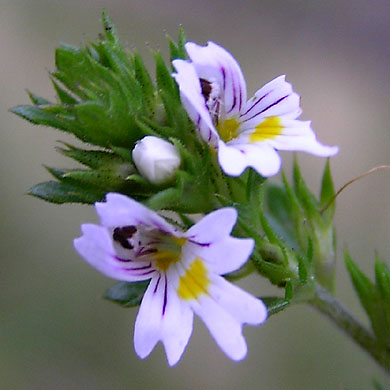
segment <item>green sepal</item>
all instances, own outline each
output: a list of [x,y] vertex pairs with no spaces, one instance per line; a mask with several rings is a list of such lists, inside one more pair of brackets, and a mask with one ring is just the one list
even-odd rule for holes
[[107,300],[114,302],[124,307],[134,307],[139,306],[141,302],[147,288],[150,282],[148,279],[147,281],[133,282],[120,282],[107,289],[103,296]]
[[40,183],[34,186],[29,190],[27,194],[55,204],[73,203],[92,204],[98,201],[103,201],[105,194],[104,192],[88,192],[79,188],[70,185],[55,181],[49,181],[47,182]]
[[274,297],[261,297],[260,299],[262,300],[265,305],[267,309],[267,314],[268,318],[273,315],[285,309],[286,309],[289,304],[289,301],[284,298]]
[[[333,199],[335,193],[333,181],[331,173],[330,164],[330,160],[328,157],[325,167],[322,178],[321,186],[320,199],[319,205],[320,209],[327,206],[326,210],[322,214],[323,219],[325,220],[325,224],[331,224],[334,216],[336,205],[335,201]],[[330,205],[329,202],[331,201],[333,202]]]

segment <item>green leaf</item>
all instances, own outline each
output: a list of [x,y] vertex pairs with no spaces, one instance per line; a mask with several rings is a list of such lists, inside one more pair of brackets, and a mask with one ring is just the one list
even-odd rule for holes
[[[116,154],[107,151],[87,150],[77,148],[68,144],[64,143],[64,144],[69,149],[59,148],[56,149],[62,154],[79,162],[84,165],[94,169],[114,167],[126,163],[126,160],[124,160]],[[126,152],[130,154],[129,150]]]
[[48,110],[47,111],[48,106],[43,106],[20,105],[15,107],[11,108],[11,112],[35,124],[49,126],[60,129],[64,130],[68,129],[67,128],[66,124],[62,121],[58,119],[58,116]]
[[113,23],[106,10],[105,9],[102,13],[102,22],[106,37],[111,43],[115,44],[119,44],[119,40],[116,29]]
[[320,216],[319,211],[318,202],[306,184],[300,171],[299,165],[297,159],[294,159],[293,174],[295,192],[302,208],[304,209],[307,216],[311,220],[315,221],[318,226],[324,225]]
[[59,99],[61,103],[71,105],[73,105],[77,103],[77,100],[67,91],[63,88],[52,78],[51,80],[57,94],[58,98]]
[[139,306],[145,293],[150,281],[148,279],[147,281],[135,282],[130,283],[126,282],[120,282],[109,288],[105,293],[103,297],[106,299],[121,305],[123,307],[132,307]]
[[34,185],[28,192],[28,194],[39,198],[49,202],[58,204],[69,203],[74,203],[93,204],[98,201],[103,201],[105,193],[97,193],[87,192],[76,187],[55,181],[50,181]]
[[30,99],[34,105],[48,105],[53,104],[44,98],[36,95],[29,91],[27,91],[28,95],[29,95]]
[[274,297],[262,297],[260,298],[266,306],[267,310],[268,316],[269,317],[283,310],[289,305],[289,301],[284,298]]

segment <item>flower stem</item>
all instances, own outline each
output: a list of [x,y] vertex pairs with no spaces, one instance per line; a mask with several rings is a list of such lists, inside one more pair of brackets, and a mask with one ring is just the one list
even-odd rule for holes
[[366,351],[386,373],[390,375],[390,351],[380,344],[373,334],[359,323],[353,316],[346,307],[345,307],[338,301],[324,288],[317,284],[315,290],[315,297],[308,303],[312,306],[328,317],[329,319],[341,329]]

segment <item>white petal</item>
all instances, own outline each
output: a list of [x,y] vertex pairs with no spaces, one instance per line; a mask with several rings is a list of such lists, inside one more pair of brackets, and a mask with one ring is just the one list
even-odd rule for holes
[[187,231],[185,235],[187,237],[195,237],[196,241],[204,242],[217,241],[229,236],[237,220],[237,211],[233,208],[227,207],[212,212],[208,214],[204,217]]
[[102,225],[110,228],[115,227],[134,225],[135,226],[142,225],[156,228],[169,233],[176,234],[177,230],[156,213],[130,198],[124,195],[116,193],[108,193],[106,196],[106,202],[98,202],[94,204],[101,221]]
[[246,106],[242,113],[240,131],[244,131],[248,129],[253,128],[266,117],[275,116],[292,119],[297,118],[301,113],[299,96],[293,91],[291,84],[285,81],[285,76],[280,76],[268,83],[255,93],[255,95],[248,101]]
[[193,320],[193,313],[187,303],[179,299],[173,287],[174,282],[170,280],[172,275],[166,276],[162,273],[160,277],[154,277],[143,298],[140,309],[138,313],[135,325],[134,344],[136,352],[140,358],[144,358],[148,356],[158,341],[162,341],[165,349],[169,365],[175,365],[182,355],[192,332]]
[[263,302],[250,294],[224,279],[223,277],[214,275],[212,278],[212,283],[209,289],[209,293],[215,302],[227,311],[238,321],[243,324],[259,325],[265,321],[267,317],[267,310]]
[[245,152],[238,147],[233,147],[225,144],[224,142],[220,141],[218,145],[218,157],[219,163],[222,169],[227,175],[234,176],[240,176],[243,172],[249,165]]
[[203,296],[197,301],[190,302],[195,313],[202,319],[215,341],[228,357],[234,360],[241,360],[246,356],[247,348],[245,340],[242,334],[241,324],[224,309],[219,305],[209,296]]
[[247,143],[239,143],[241,139],[237,139],[234,143],[228,144],[219,143],[218,156],[220,165],[226,174],[234,176],[240,175],[247,167],[251,167],[257,171],[261,175],[265,177],[273,176],[278,173],[281,165],[280,157],[273,147],[265,143],[256,143],[251,144]]
[[239,65],[229,52],[220,46],[212,42],[208,42],[207,46],[200,46],[192,42],[188,42],[185,46],[187,52],[195,67],[199,78],[203,78],[211,82],[217,82],[222,91],[222,104],[228,118],[235,116],[241,112],[246,102],[247,94],[245,81],[241,69]]
[[195,124],[197,131],[199,131],[201,138],[214,147],[216,146],[219,136],[214,126],[203,96],[201,90],[199,78],[192,63],[182,60],[175,60],[172,62],[177,72],[173,74],[179,87],[183,104],[190,118]]
[[267,142],[275,148],[279,150],[298,151],[302,151],[323,157],[329,157],[337,154],[339,150],[337,146],[328,146],[321,143],[317,140],[315,134],[311,128],[310,121],[287,120],[283,119],[281,123],[283,127],[282,134]]
[[116,253],[113,245],[113,241],[107,229],[103,227],[91,224],[85,224],[81,226],[83,236],[74,240],[74,246],[77,252],[92,266],[107,276],[119,280],[131,282],[150,279],[156,271],[151,266],[145,265],[145,262],[132,262],[116,260]]
[[253,239],[240,239],[229,236],[237,218],[237,213],[235,209],[231,208],[222,208],[207,215],[189,230],[185,236],[190,239],[183,248],[183,257],[188,258],[192,261],[194,257],[198,257],[205,261],[211,271],[220,274],[230,273],[239,268],[247,261],[253,249],[254,243]]

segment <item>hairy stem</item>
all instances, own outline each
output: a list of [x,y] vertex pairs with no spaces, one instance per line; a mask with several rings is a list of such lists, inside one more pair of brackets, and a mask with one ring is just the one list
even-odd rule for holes
[[331,296],[327,290],[316,284],[315,293],[315,297],[308,303],[325,315],[366,351],[381,367],[387,374],[390,374],[390,352],[381,344],[378,341],[373,334],[359,323],[353,316],[346,307],[344,307],[341,303]]

